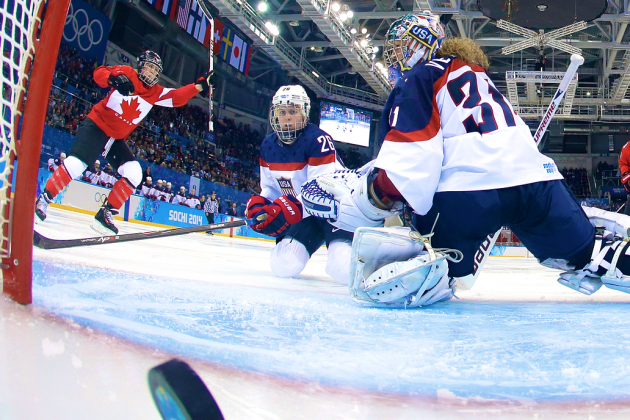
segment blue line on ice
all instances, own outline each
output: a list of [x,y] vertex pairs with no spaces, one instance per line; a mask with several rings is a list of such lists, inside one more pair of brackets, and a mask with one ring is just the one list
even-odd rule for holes
[[146,276],[73,265],[35,260],[34,265],[34,304],[85,325],[149,346],[226,365],[286,378],[318,382],[322,384],[405,394],[435,395],[438,390],[448,390],[457,396],[505,400],[555,400],[626,399],[630,393],[630,309],[627,303],[493,303],[451,302],[413,310],[388,310],[360,307],[343,295],[229,286]]

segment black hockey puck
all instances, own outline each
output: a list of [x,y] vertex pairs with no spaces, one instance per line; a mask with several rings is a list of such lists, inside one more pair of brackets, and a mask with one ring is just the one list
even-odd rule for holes
[[224,420],[223,416],[211,393],[200,378],[188,364],[178,359],[173,359],[149,370],[148,377],[149,387],[155,403],[161,415],[164,420]]

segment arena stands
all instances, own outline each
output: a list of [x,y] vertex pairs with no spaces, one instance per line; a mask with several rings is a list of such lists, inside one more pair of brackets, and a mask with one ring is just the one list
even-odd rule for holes
[[590,187],[589,183],[587,170],[583,168],[565,168],[561,170],[561,172],[565,179],[567,183],[573,192],[576,197],[581,198],[590,197],[591,195]]

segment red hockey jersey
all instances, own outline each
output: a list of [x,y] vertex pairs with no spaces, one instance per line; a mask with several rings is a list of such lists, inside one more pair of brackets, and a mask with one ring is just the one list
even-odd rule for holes
[[622,175],[628,173],[626,172],[630,172],[630,147],[628,146],[630,142],[629,142],[625,144],[621,150],[619,161],[619,166],[620,172]]
[[146,116],[154,105],[166,107],[178,107],[184,105],[199,92],[196,88],[194,83],[182,87],[178,89],[165,88],[156,84],[150,88],[139,80],[137,73],[134,69],[128,66],[101,66],[94,70],[93,76],[96,83],[103,88],[109,87],[108,80],[111,74],[116,75],[124,74],[131,80],[134,86],[134,95],[124,96],[112,88],[108,96],[94,106],[88,115],[105,134],[116,139],[125,139]]

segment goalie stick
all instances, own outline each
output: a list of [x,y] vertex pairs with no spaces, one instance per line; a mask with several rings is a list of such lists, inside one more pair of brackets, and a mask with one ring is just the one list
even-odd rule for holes
[[[584,58],[576,53],[571,56],[571,62],[561,82],[536,131],[533,137],[538,146],[563,98],[569,84],[577,71],[578,67],[584,63]],[[474,274],[455,279],[457,287],[463,290],[469,290],[474,284],[482,268],[497,240],[500,235],[501,229],[495,233],[488,235],[475,254],[474,263]]]
[[249,223],[245,220],[235,220],[235,221],[182,228],[177,228],[158,231],[152,231],[87,238],[69,239],[54,239],[48,238],[34,231],[34,245],[42,249],[57,249],[81,246],[100,245],[102,244],[126,242],[156,238],[170,237],[175,236],[198,232],[203,232],[222,229],[240,227]]

